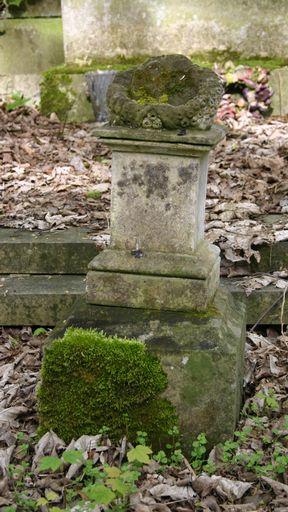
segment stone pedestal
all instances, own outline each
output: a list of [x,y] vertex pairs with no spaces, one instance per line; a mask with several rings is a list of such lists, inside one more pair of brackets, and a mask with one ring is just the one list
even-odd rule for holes
[[203,240],[208,158],[209,151],[224,135],[223,129],[215,126],[206,132],[194,130],[187,135],[180,135],[176,132],[121,128],[110,128],[98,131],[102,142],[110,147],[113,153],[112,164],[111,247],[97,257],[90,263],[87,278],[87,302],[93,304],[184,311],[205,309],[212,300],[219,285],[219,268],[220,262],[218,249]]
[[[204,240],[204,218],[209,150],[223,138],[225,130],[212,124],[222,93],[222,86],[218,77],[208,69],[201,69],[184,56],[171,55],[152,58],[142,65],[129,71],[117,74],[108,90],[107,100],[112,126],[97,132],[101,141],[112,149],[111,246],[90,263],[87,278],[86,304],[76,304],[74,313],[65,325],[95,328],[110,334],[142,340],[159,359],[169,379],[165,395],[176,409],[185,445],[188,446],[199,432],[205,432],[211,444],[233,434],[240,406],[245,334],[245,307],[234,302],[229,292],[219,287],[219,250]],[[119,389],[119,401],[124,393],[126,389]],[[70,380],[64,383],[69,388]]]

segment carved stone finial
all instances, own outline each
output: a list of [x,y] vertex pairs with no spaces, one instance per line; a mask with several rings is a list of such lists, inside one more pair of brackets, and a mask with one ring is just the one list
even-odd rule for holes
[[110,124],[115,126],[119,125],[139,128],[175,130],[181,128],[195,128],[205,130],[211,127],[223,92],[223,88],[220,78],[212,71],[194,64],[185,56],[177,54],[150,58],[142,64],[127,71],[117,73],[107,92],[107,102],[110,113]]

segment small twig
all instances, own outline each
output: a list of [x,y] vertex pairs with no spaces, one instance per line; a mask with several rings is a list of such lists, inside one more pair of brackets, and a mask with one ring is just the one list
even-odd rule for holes
[[186,467],[193,476],[194,477],[196,477],[196,473],[195,472],[186,458],[184,457],[183,461]]
[[284,319],[283,321],[284,316],[284,312],[286,297],[286,293],[288,288],[288,284],[283,291],[283,294],[281,308],[281,314],[280,319],[281,327],[281,331],[282,337],[284,334]]
[[166,506],[171,505],[173,505],[175,503],[185,502],[190,500],[192,498],[187,497],[189,498],[185,497],[187,498],[180,499],[173,501],[169,502],[165,502],[165,504]]
[[62,123],[60,123],[60,125],[56,138],[58,139],[63,138],[64,131],[66,127],[68,116],[68,112],[66,112],[65,115],[64,119]]

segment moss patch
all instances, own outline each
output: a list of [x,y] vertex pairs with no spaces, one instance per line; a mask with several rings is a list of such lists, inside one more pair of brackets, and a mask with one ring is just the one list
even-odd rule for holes
[[94,71],[101,70],[109,70],[124,71],[136,65],[145,61],[150,56],[142,56],[144,57],[126,59],[119,57],[114,60],[108,59],[97,59],[97,61],[93,61],[89,64],[84,65],[68,64],[70,63],[56,66],[48,71],[52,72],[54,74],[81,74]]
[[50,70],[46,72],[45,71],[43,80],[40,86],[41,92],[41,98],[40,107],[41,113],[48,116],[53,112],[55,112],[61,121],[65,121],[70,110],[74,104],[76,95],[71,87],[71,78],[66,74],[60,74],[56,73],[52,70]]
[[146,351],[145,345],[138,341],[105,336],[100,331],[69,328],[63,338],[56,340],[46,349],[41,373],[42,381],[37,393],[40,422],[39,435],[51,429],[66,442],[85,434],[96,434],[104,425],[110,428],[109,435],[116,442],[124,433],[133,441],[138,430],[146,431],[151,442],[157,446],[159,441],[176,422],[174,409],[170,402],[158,396],[167,386],[167,378],[158,360]]
[[139,104],[143,105],[150,104],[167,103],[169,98],[167,94],[163,94],[158,97],[153,96],[149,95],[149,94],[144,87],[142,87],[137,90],[133,92],[133,97],[137,102]]

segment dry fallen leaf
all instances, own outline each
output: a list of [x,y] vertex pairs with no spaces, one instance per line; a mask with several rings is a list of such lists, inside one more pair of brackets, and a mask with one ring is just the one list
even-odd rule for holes
[[149,489],[150,494],[154,497],[167,497],[172,500],[181,500],[185,501],[195,498],[196,494],[191,487],[185,486],[186,487],[181,487],[174,485],[163,484],[159,484]]
[[15,445],[13,445],[7,448],[0,449],[0,477],[4,477],[7,475],[8,467],[9,466],[12,455],[15,448]]
[[201,496],[206,496],[214,490],[223,498],[227,498],[230,500],[240,499],[247,491],[253,484],[247,482],[243,482],[222,477],[213,475],[211,477],[207,475],[203,475],[193,480],[193,487],[196,492],[201,494]]

